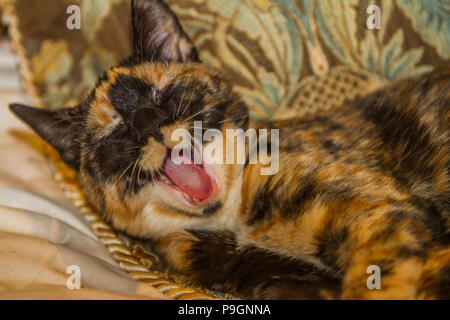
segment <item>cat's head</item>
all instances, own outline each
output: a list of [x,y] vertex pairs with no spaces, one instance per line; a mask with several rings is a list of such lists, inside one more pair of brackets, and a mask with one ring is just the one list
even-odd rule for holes
[[161,0],[137,0],[132,2],[133,40],[133,55],[119,65],[107,71],[89,97],[77,107],[53,111],[12,104],[10,109],[27,123],[58,151],[64,161],[78,173],[88,196],[94,205],[101,211],[119,228],[138,236],[164,232],[181,226],[188,227],[200,219],[208,219],[236,201],[229,195],[236,186],[243,165],[208,164],[204,161],[200,164],[176,164],[172,161],[173,149],[181,140],[174,140],[172,135],[177,128],[194,134],[194,121],[201,121],[202,129],[217,129],[225,133],[226,129],[246,129],[248,121],[248,110],[233,91],[231,83],[226,80],[215,70],[201,63],[196,49],[167,5]]

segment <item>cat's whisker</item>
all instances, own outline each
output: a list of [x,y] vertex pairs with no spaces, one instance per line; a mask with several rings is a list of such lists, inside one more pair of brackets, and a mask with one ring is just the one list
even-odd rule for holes
[[140,176],[142,168],[143,167],[139,166],[137,174],[137,181],[139,186],[141,185],[140,178]]
[[203,109],[191,116],[184,120],[187,121],[188,121],[205,112],[209,110],[213,111],[215,110],[210,110],[217,105],[214,104],[208,107]]
[[186,111],[190,106],[193,100],[194,96],[191,96],[191,97],[186,105],[186,106],[183,111],[182,116],[184,115]]
[[[152,51],[154,52],[153,53],[150,61],[154,61],[153,60],[157,51],[156,49]],[[142,60],[143,61],[144,61],[143,57]]]
[[130,155],[135,153],[141,149],[141,147],[135,147],[131,148],[121,153],[121,155]]
[[135,175],[137,166],[141,158],[141,156],[139,156],[135,161],[133,167],[131,175],[131,184],[133,184],[135,179]]
[[[61,119],[52,123],[49,125],[49,129],[51,129],[58,124],[65,121],[69,121],[79,118],[85,119],[87,117],[85,116],[73,116],[73,117]],[[82,122],[81,120],[80,123]]]
[[130,163],[125,169],[114,183],[113,183],[114,185],[118,183],[121,179],[125,173],[126,173],[133,163],[134,162],[130,162]]
[[241,117],[237,119],[225,119],[217,123],[220,124],[227,122],[238,122],[244,119],[246,117]]
[[205,127],[202,125],[202,127],[191,126],[187,128],[196,129],[208,130],[211,129],[217,129],[219,128]]
[[[181,111],[181,106],[184,100],[184,96],[183,96],[179,103],[178,107],[176,111],[176,115],[175,117],[178,117],[179,113],[180,109]],[[175,118],[173,117],[172,117],[173,120]]]

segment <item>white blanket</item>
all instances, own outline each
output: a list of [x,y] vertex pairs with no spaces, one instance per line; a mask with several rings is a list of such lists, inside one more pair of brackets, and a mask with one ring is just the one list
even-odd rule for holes
[[[27,103],[26,95],[20,87],[13,57],[6,42],[2,41],[0,45],[0,299],[165,299],[163,295],[155,289],[132,279],[119,267],[105,247],[96,237],[88,224],[65,197],[57,184],[51,177],[49,162],[36,150],[21,139],[20,135],[33,133],[29,129],[12,115],[7,108],[8,103],[15,102]],[[81,289],[70,289],[76,281],[70,281],[67,287],[68,278],[74,273],[67,274],[69,265],[79,269]]]

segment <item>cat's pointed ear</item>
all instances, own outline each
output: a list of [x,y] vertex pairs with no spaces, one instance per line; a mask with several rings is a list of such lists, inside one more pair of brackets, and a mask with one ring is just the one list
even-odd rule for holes
[[80,163],[80,141],[81,123],[83,118],[81,106],[63,109],[55,111],[31,107],[19,104],[10,104],[9,107],[12,112],[29,125],[32,129],[57,150],[65,163],[73,169],[78,170]]
[[134,55],[142,60],[159,61],[199,62],[198,53],[195,47],[187,35],[184,31],[175,15],[164,1],[160,0],[132,0],[133,39]]

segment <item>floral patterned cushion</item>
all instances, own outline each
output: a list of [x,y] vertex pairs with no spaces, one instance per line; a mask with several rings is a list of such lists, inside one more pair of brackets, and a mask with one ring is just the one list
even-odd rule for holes
[[[278,110],[293,109],[307,111],[332,107],[367,91],[381,80],[395,80],[417,75],[450,63],[450,0],[406,0],[384,1],[354,0],[167,0],[198,48],[203,61],[222,70],[231,78],[249,106],[253,117],[269,118]],[[81,0],[77,2],[81,10],[81,29],[70,30],[66,27],[67,7],[74,3],[70,0],[1,0],[7,19],[16,19],[18,40],[23,48],[22,56],[26,69],[23,73],[38,103],[50,108],[58,108],[76,103],[95,85],[98,75],[130,53],[130,0]],[[366,22],[370,15],[366,10],[371,3],[381,7],[381,29],[367,29]]]

